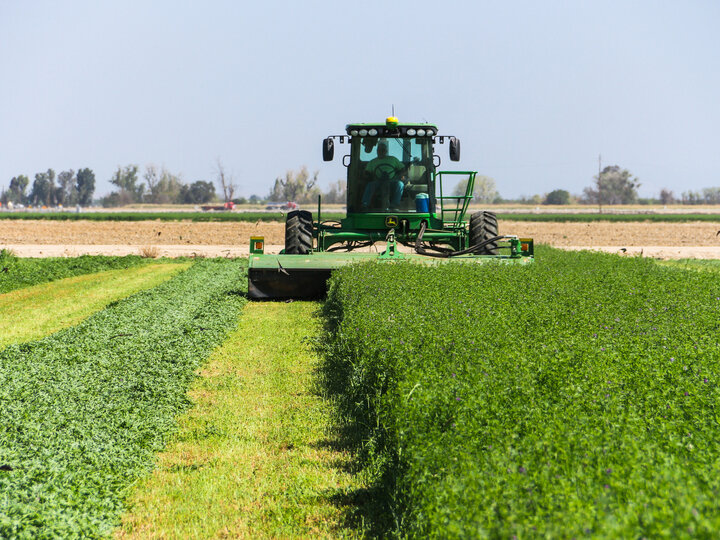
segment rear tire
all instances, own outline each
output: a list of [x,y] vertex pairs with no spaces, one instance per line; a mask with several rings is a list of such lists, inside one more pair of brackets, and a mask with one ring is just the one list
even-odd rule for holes
[[311,212],[304,210],[295,210],[287,213],[285,235],[285,253],[290,254],[307,254],[312,251],[313,243],[313,222]]
[[[470,220],[470,247],[474,246],[494,237],[498,236],[498,224],[496,214],[492,212],[480,211],[471,215]],[[497,241],[488,244],[475,253],[482,255],[498,255],[498,245]]]

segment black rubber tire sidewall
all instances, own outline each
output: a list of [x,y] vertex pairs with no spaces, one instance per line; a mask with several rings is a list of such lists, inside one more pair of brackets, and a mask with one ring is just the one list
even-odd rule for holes
[[[495,213],[486,211],[480,211],[472,214],[470,218],[469,231],[470,247],[474,246],[498,235],[498,221]],[[498,255],[498,242],[492,242],[481,249],[477,254],[484,255]]]
[[286,217],[285,240],[285,253],[290,254],[307,254],[312,251],[313,243],[313,223],[311,211],[303,210],[295,210],[288,213]]

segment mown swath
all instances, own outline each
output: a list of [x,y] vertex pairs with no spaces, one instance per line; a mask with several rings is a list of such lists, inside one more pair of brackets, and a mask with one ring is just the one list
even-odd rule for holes
[[163,285],[118,302],[75,327],[39,341],[6,348],[0,355],[0,537],[94,537],[107,535],[118,522],[128,486],[152,465],[154,454],[162,447],[178,413],[187,406],[186,390],[194,371],[233,326],[245,299],[237,289],[244,281],[242,263],[231,261],[202,261]]

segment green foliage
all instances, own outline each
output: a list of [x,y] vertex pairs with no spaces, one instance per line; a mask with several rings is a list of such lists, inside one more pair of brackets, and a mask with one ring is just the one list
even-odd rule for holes
[[58,185],[55,189],[55,202],[60,205],[67,205],[71,204],[77,200],[76,185],[76,179],[74,170],[70,169],[71,170],[60,172],[57,177],[58,181]]
[[224,260],[202,261],[158,287],[113,304],[77,326],[32,343],[9,346],[0,353],[0,494],[0,537],[46,538],[107,536],[118,523],[127,491],[134,481],[152,467],[156,451],[160,450],[174,427],[177,414],[188,406],[186,390],[197,368],[234,325],[244,300],[237,289],[244,281],[242,263]]
[[[472,201],[476,203],[480,203],[484,204],[493,203],[499,196],[494,179],[490,177],[482,175],[476,175],[474,184]],[[466,192],[468,180],[466,179],[458,182],[454,188],[452,194],[455,196],[464,196]]]
[[278,177],[275,181],[274,185],[268,197],[268,201],[282,202],[291,201],[301,203],[315,202],[320,191],[316,185],[319,172],[317,171],[311,176],[306,166],[304,166],[298,171],[287,171],[284,178]]
[[153,164],[146,165],[146,171],[143,176],[146,182],[148,192],[145,194],[144,201],[149,203],[158,204],[167,204],[176,202],[179,198],[183,184],[179,176],[172,174],[163,166],[160,170]]
[[[285,221],[284,214],[280,212],[250,212],[239,212],[214,213],[206,212],[43,212],[8,212],[0,214],[0,219],[63,220],[121,221],[145,221],[149,220],[170,221],[179,221],[188,220],[196,222],[227,221],[266,221]],[[511,213],[497,212],[499,219],[519,221],[558,222],[587,222],[600,221],[623,222],[640,222],[644,221],[655,222],[718,222],[720,218],[717,214],[659,214],[649,213],[627,214],[569,213],[565,214],[519,213]],[[346,217],[344,212],[323,212],[322,219],[337,220]]]
[[120,189],[103,198],[102,203],[104,207],[116,207],[133,203],[170,204],[198,204],[208,202],[216,198],[215,187],[211,182],[199,181],[189,184],[184,183],[180,176],[172,173],[164,167],[159,168],[152,164],[148,164],[143,175],[144,182],[138,179],[138,165],[130,165],[123,168],[119,167],[111,182]]
[[327,190],[322,195],[322,202],[329,204],[344,204],[347,200],[347,181],[344,179],[331,183]]
[[21,288],[65,278],[116,269],[122,269],[145,264],[149,261],[140,256],[84,256],[68,258],[19,258],[3,248],[0,252],[0,294]]
[[77,200],[73,201],[73,202],[83,206],[88,206],[92,203],[92,199],[95,188],[95,176],[93,171],[87,167],[82,169],[78,170],[76,177],[76,188]]
[[29,184],[29,178],[24,175],[20,175],[12,178],[9,185],[8,196],[8,200],[16,204],[25,204],[27,201],[27,196],[26,191]]
[[570,193],[566,190],[560,189],[556,189],[547,194],[543,203],[549,205],[565,205],[570,204]]
[[702,192],[690,191],[683,192],[680,199],[683,204],[704,204],[715,205],[720,204],[720,187],[712,187],[710,188],[704,188]]
[[139,166],[133,164],[123,167],[118,167],[110,181],[114,185],[120,189],[103,198],[103,206],[109,207],[120,206],[129,204],[142,202],[146,186],[139,180],[138,173]]
[[561,222],[591,222],[598,221],[621,222],[667,222],[671,223],[690,222],[716,222],[720,221],[720,215],[707,213],[701,214],[671,214],[649,213],[624,214],[572,213],[562,214],[508,213],[498,212],[497,214],[500,219],[516,221]]
[[377,485],[394,519],[389,532],[408,537],[570,538],[713,537],[720,528],[717,494],[720,489],[720,342],[720,282],[714,272],[689,271],[657,265],[651,260],[540,248],[536,264],[522,267],[498,264],[432,267],[380,264],[348,267],[334,272],[324,313],[329,322],[323,380],[352,432],[361,439],[365,467],[377,471]]
[[192,183],[188,185],[186,184],[181,185],[179,195],[177,202],[181,204],[200,204],[210,202],[216,199],[215,187],[213,183],[200,180]]
[[[281,212],[83,212],[79,213],[71,212],[9,212],[0,214],[0,219],[88,220],[93,221],[145,221],[149,220],[170,221],[217,222],[255,222],[259,221],[266,222],[285,222],[285,214]],[[323,211],[322,218],[329,220],[338,220],[345,217],[345,213]]]
[[33,183],[31,192],[28,198],[29,202],[36,207],[42,205],[51,206],[55,206],[55,173],[53,169],[49,169],[44,173],[39,173],[35,174],[35,179]]
[[584,194],[585,198],[588,202],[597,204],[601,206],[605,204],[609,205],[616,204],[633,204],[637,202],[637,189],[640,185],[638,179],[631,177],[631,172],[616,165],[605,167],[595,179],[595,185],[584,189]]

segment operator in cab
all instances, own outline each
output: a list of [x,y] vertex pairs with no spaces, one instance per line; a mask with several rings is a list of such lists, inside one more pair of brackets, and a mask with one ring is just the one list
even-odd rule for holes
[[369,162],[366,168],[366,172],[371,179],[365,188],[361,202],[363,211],[368,209],[377,190],[380,189],[382,197],[386,199],[380,202],[382,206],[388,205],[395,210],[399,207],[404,187],[402,176],[405,166],[400,160],[393,156],[388,154],[388,144],[386,140],[379,140],[377,147],[377,156]]

